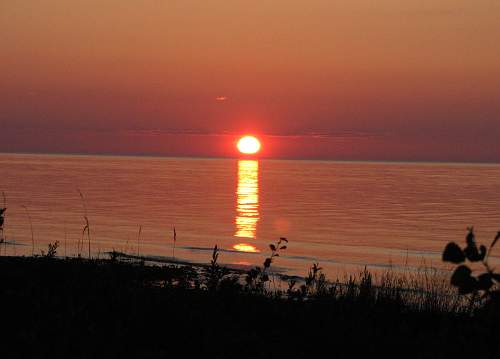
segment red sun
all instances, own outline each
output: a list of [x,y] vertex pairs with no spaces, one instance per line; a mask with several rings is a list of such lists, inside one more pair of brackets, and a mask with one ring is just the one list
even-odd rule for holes
[[255,154],[259,151],[261,147],[261,143],[260,142],[256,137],[247,135],[239,139],[238,144],[237,142],[237,147],[240,152],[244,154]]

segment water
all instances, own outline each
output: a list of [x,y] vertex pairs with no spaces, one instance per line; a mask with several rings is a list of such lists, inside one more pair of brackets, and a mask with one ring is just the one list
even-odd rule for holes
[[[1,248],[3,254],[32,254],[30,219],[32,224],[36,253],[46,249],[49,242],[60,241],[58,255],[76,255],[84,226],[85,206],[90,226],[92,256],[106,256],[106,252],[114,249],[132,254],[172,257],[195,262],[208,262],[214,245],[224,249],[219,258],[222,262],[244,267],[262,263],[269,250],[269,244],[281,237],[289,238],[289,245],[273,265],[275,269],[291,274],[305,274],[312,262],[318,262],[330,276],[358,270],[365,265],[370,268],[401,267],[413,268],[422,265],[441,265],[440,256],[445,244],[451,240],[463,242],[467,226],[474,225],[480,242],[489,243],[500,228],[500,165],[302,161],[210,159],[91,156],[29,155],[0,154],[0,190],[5,192],[7,203],[5,234],[10,244]],[[88,244],[86,237],[81,252],[87,256]],[[173,226],[176,230],[176,246],[173,250]]]

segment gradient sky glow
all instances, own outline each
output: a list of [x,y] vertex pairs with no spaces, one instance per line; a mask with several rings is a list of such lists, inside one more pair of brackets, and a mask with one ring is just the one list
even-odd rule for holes
[[500,2],[496,0],[339,0],[230,0],[41,0],[4,0],[0,4],[0,152],[59,152],[209,156],[236,156],[235,141],[240,134],[255,133],[263,140],[263,157],[377,160],[500,161]]

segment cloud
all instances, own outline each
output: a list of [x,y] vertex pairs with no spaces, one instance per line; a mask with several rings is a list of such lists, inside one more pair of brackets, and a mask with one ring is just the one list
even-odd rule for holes
[[[381,138],[386,137],[391,134],[384,132],[354,131],[329,131],[281,132],[264,132],[258,132],[258,136],[281,138],[306,138],[341,139],[372,138]],[[215,136],[239,136],[245,131],[216,131],[192,129],[128,129],[122,131],[129,135],[144,136],[184,135]],[[116,133],[118,131],[114,130],[112,131]]]

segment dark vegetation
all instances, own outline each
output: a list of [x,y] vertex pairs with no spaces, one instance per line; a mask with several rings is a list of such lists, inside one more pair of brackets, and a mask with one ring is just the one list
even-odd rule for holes
[[[140,226],[137,242],[137,256],[111,251],[108,259],[92,259],[90,229],[83,195],[81,195],[85,220],[78,252],[82,251],[85,238],[88,244],[89,258],[61,258],[57,256],[59,241],[49,244],[46,252],[30,257],[0,257],[0,349],[2,357],[31,358],[162,358],[176,355],[215,358],[299,358],[323,356],[342,358],[362,355],[410,358],[440,358],[461,357],[500,358],[500,276],[487,261],[500,236],[499,232],[488,248],[477,245],[472,227],[467,235],[465,249],[451,241],[443,251],[443,260],[457,265],[449,283],[457,288],[455,292],[433,272],[403,275],[388,271],[377,279],[366,269],[357,275],[332,282],[327,280],[319,264],[314,262],[305,278],[285,279],[272,272],[272,264],[287,247],[288,239],[282,238],[270,246],[270,254],[261,267],[255,267],[246,272],[231,270],[218,264],[220,249],[215,245],[210,263],[206,265],[173,264],[161,265],[145,265],[147,259],[139,255]],[[0,210],[0,240],[6,245],[4,229],[5,197],[3,206]]]
[[107,260],[57,257],[58,242],[52,243],[42,257],[0,257],[0,316],[2,357],[65,358],[125,357],[156,358],[197,355],[207,358],[249,358],[356,357],[360,355],[381,355],[385,357],[417,358],[444,358],[457,357],[498,358],[500,354],[500,313],[495,288],[499,278],[487,264],[487,255],[482,246],[476,249],[472,229],[467,237],[467,247],[463,250],[457,245],[448,245],[442,258],[460,264],[466,260],[483,262],[488,276],[473,277],[470,271],[458,267],[451,280],[463,295],[451,295],[433,289],[408,290],[410,282],[387,272],[375,285],[372,274],[366,270],[343,281],[329,282],[318,264],[314,264],[303,281],[291,279],[282,291],[270,266],[286,248],[287,239],[283,238],[270,246],[271,253],[262,266],[245,273],[232,271],[218,264],[219,250],[215,245],[210,264],[200,267],[185,265],[144,265],[144,261],[125,260],[119,252],[111,252]]
[[[477,301],[480,305],[492,306],[497,304],[500,300],[500,290],[498,286],[500,282],[500,273],[496,273],[488,261],[490,254],[500,237],[499,231],[487,249],[485,245],[477,245],[473,228],[471,226],[466,237],[466,246],[462,249],[459,245],[454,242],[448,243],[443,253],[443,260],[459,265],[455,269],[451,277],[451,284],[457,287],[460,294],[469,295],[469,300],[473,308]],[[481,264],[483,272],[476,275],[473,274],[474,264]]]
[[3,202],[3,207],[0,207],[0,244],[5,242],[4,224],[5,220],[5,213],[7,209],[6,206],[6,199],[5,194],[6,193],[2,192]]

